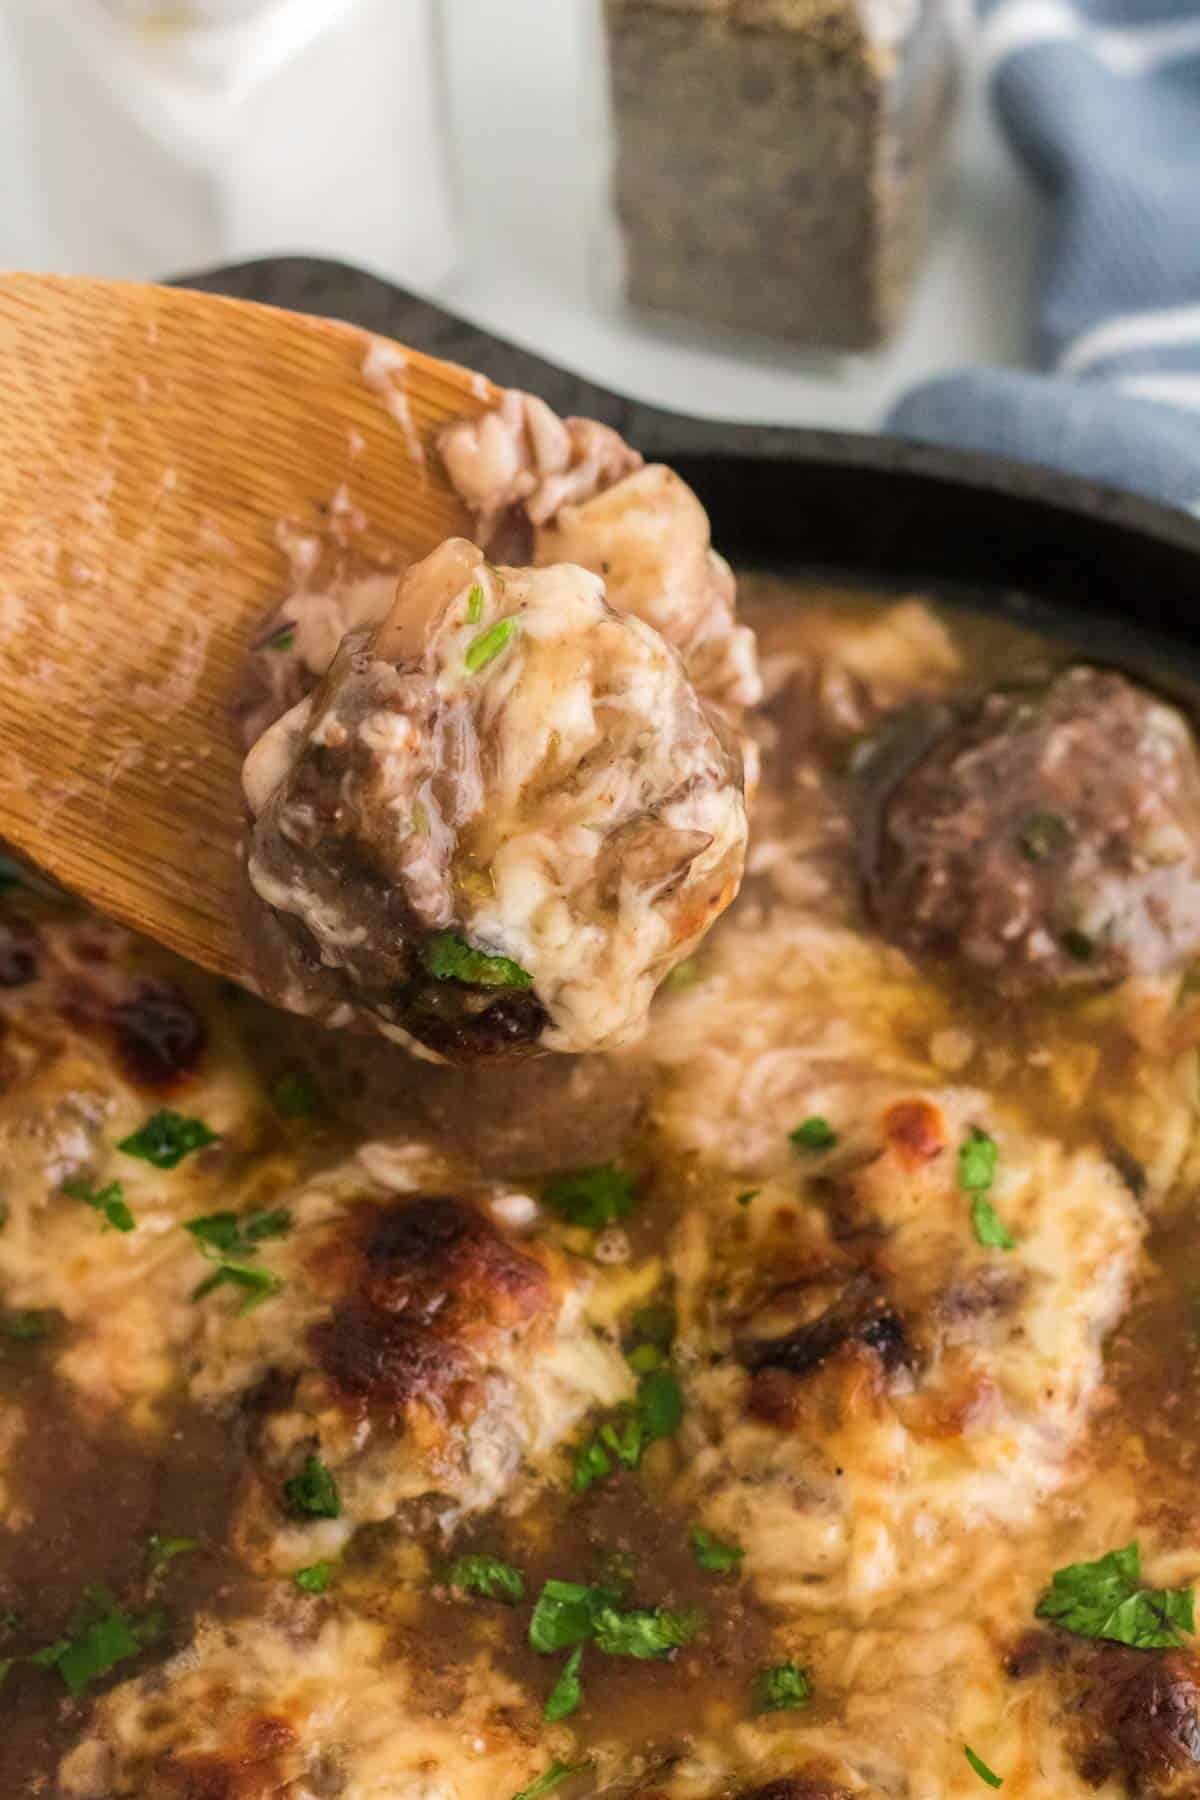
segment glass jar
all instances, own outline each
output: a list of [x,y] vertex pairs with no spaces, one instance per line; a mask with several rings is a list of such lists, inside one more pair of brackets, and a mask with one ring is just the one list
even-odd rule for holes
[[623,238],[626,294],[633,304],[675,317],[827,349],[862,350],[884,342],[902,313],[923,249],[955,84],[955,45],[950,0],[604,0],[615,154],[614,196]]
[[451,274],[456,249],[436,0],[192,0],[187,6],[158,0],[2,0],[30,132],[45,261],[57,271],[148,279],[271,253],[315,253],[359,263],[428,293]]

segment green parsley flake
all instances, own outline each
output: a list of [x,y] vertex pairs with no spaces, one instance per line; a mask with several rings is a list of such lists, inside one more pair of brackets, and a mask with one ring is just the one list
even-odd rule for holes
[[970,1193],[984,1192],[993,1185],[998,1157],[998,1146],[992,1137],[974,1125],[958,1152],[957,1176],[960,1189]]
[[641,1343],[632,1348],[628,1353],[627,1359],[631,1368],[635,1373],[644,1374],[661,1367],[665,1359],[665,1353],[658,1345],[651,1343]]
[[553,1578],[546,1581],[536,1603],[531,1617],[528,1634],[530,1646],[541,1654],[548,1654],[580,1644],[595,1637],[597,1619],[602,1610],[615,1608],[620,1602],[620,1592],[607,1586],[579,1584]]
[[161,1633],[165,1622],[156,1611],[137,1618],[126,1615],[107,1587],[99,1584],[88,1588],[68,1630],[67,1636],[22,1659],[40,1668],[55,1668],[73,1697],[79,1695],[95,1679],[123,1661],[135,1656],[145,1645]]
[[1140,1550],[1136,1541],[1093,1562],[1073,1564],[1054,1572],[1051,1585],[1038,1602],[1035,1614],[1076,1635],[1091,1639],[1106,1639],[1141,1649],[1179,1647],[1194,1630],[1194,1597],[1191,1588],[1169,1591],[1140,1587]]
[[196,1239],[204,1253],[215,1259],[230,1255],[243,1256],[256,1253],[256,1246],[263,1241],[284,1235],[290,1231],[293,1221],[291,1212],[283,1207],[242,1215],[226,1210],[200,1216],[185,1222],[185,1229]]
[[529,989],[533,984],[533,977],[515,961],[502,955],[488,953],[475,948],[453,931],[441,931],[426,939],[421,950],[422,961],[428,973],[437,981],[454,981],[477,987]]
[[283,1483],[283,1493],[291,1511],[300,1517],[335,1519],[341,1515],[341,1499],[334,1477],[315,1452],[307,1457],[299,1472]]
[[1000,1219],[991,1201],[983,1193],[977,1193],[972,1200],[971,1215],[972,1225],[976,1239],[981,1246],[1009,1251],[1016,1247],[1016,1241]]
[[682,1420],[683,1398],[677,1379],[667,1368],[655,1368],[642,1375],[634,1403],[621,1409],[576,1450],[572,1484],[574,1491],[583,1492],[612,1472],[614,1458],[629,1469],[637,1469],[647,1447],[655,1440],[673,1435]]
[[832,1129],[825,1118],[819,1115],[811,1115],[789,1133],[790,1142],[797,1148],[812,1152],[822,1152],[834,1148],[838,1141],[838,1136]]
[[517,632],[518,628],[517,621],[512,618],[505,618],[497,621],[474,638],[468,646],[465,655],[465,668],[468,673],[474,674],[479,672],[497,658],[506,648]]
[[644,1376],[639,1384],[636,1404],[646,1438],[652,1440],[672,1436],[678,1428],[684,1414],[682,1393],[676,1378],[668,1370],[655,1370]]
[[543,1716],[547,1722],[556,1722],[568,1717],[576,1711],[581,1701],[582,1691],[579,1673],[584,1649],[580,1644],[570,1654],[544,1706]]
[[459,1558],[448,1571],[447,1580],[450,1585],[470,1594],[501,1601],[511,1605],[520,1601],[524,1594],[524,1577],[519,1569],[487,1554],[468,1554]]
[[199,1539],[188,1537],[165,1538],[153,1533],[147,1540],[146,1549],[147,1573],[153,1579],[161,1575],[175,1558],[197,1551],[201,1547]]
[[799,1709],[811,1700],[812,1686],[808,1670],[794,1662],[785,1662],[762,1670],[756,1678],[753,1687],[753,1709],[760,1713]]
[[141,1159],[160,1169],[173,1169],[189,1154],[217,1141],[217,1135],[202,1121],[165,1109],[154,1114],[141,1129],[120,1141],[116,1147],[125,1154]]
[[578,1493],[586,1491],[596,1482],[605,1478],[611,1473],[613,1464],[598,1436],[587,1440],[577,1447],[574,1458],[572,1480],[572,1490]]
[[619,1610],[613,1606],[599,1608],[595,1617],[594,1638],[597,1648],[606,1654],[644,1660],[663,1658],[692,1639],[702,1626],[703,1616],[696,1610],[678,1611],[662,1607]]
[[967,1138],[959,1148],[957,1171],[959,1187],[972,1196],[971,1220],[976,1239],[984,1247],[1012,1250],[1016,1247],[1015,1240],[1000,1218],[987,1194],[994,1181],[998,1159],[998,1145],[992,1137],[976,1127],[972,1127]]
[[276,1111],[284,1118],[309,1118],[317,1109],[319,1102],[319,1091],[312,1077],[303,1070],[286,1074],[277,1079],[271,1088],[271,1099]]
[[468,591],[466,617],[469,624],[477,624],[482,620],[484,605],[484,591],[481,584],[475,582]]
[[691,1542],[694,1558],[699,1567],[713,1573],[722,1573],[738,1568],[745,1555],[745,1550],[738,1545],[719,1539],[705,1529],[699,1526],[691,1528]]
[[245,1314],[279,1291],[284,1285],[282,1278],[272,1271],[244,1259],[256,1256],[259,1242],[286,1234],[292,1227],[292,1215],[287,1209],[277,1208],[241,1215],[225,1210],[186,1221],[185,1226],[207,1258],[219,1266],[194,1289],[191,1298],[195,1302],[225,1285],[240,1287],[245,1297],[238,1312]]
[[736,1204],[740,1207],[744,1208],[749,1207],[761,1191],[761,1189],[743,1191],[736,1198]]
[[663,980],[662,986],[671,990],[682,989],[694,985],[700,978],[700,969],[698,959],[691,957],[682,960],[671,969]]
[[997,1775],[968,1745],[964,1745],[964,1751],[966,1759],[973,1771],[985,1784],[994,1789],[1001,1787],[1003,1783],[1003,1778]]
[[62,1184],[61,1192],[68,1197],[84,1203],[102,1215],[106,1223],[104,1228],[126,1233],[135,1230],[135,1220],[123,1197],[123,1185],[118,1181],[113,1181],[97,1191],[87,1180],[79,1178],[67,1181]]
[[612,1163],[557,1174],[544,1184],[542,1196],[545,1203],[569,1224],[597,1230],[630,1216],[637,1192],[632,1177]]
[[286,626],[281,628],[266,640],[265,647],[273,651],[284,651],[293,648],[295,641],[295,632],[293,627]]
[[571,1776],[583,1772],[592,1766],[587,1760],[571,1765],[556,1761],[527,1787],[512,1797],[512,1800],[542,1800],[543,1796],[555,1789]]
[[260,1266],[225,1260],[191,1292],[191,1300],[195,1302],[226,1285],[235,1286],[243,1291],[244,1297],[238,1311],[240,1316],[248,1313],[281,1290],[284,1284],[282,1278],[273,1272]]
[[300,1591],[312,1595],[321,1595],[327,1591],[332,1577],[333,1565],[330,1561],[319,1561],[296,1572],[293,1577],[294,1584]]

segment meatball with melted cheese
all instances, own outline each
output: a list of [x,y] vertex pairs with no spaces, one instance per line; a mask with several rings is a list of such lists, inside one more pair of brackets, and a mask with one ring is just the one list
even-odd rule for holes
[[737,891],[745,855],[746,821],[739,752],[689,682],[676,651],[639,618],[612,611],[601,578],[575,566],[494,567],[466,540],[450,540],[403,578],[393,610],[375,631],[348,634],[323,682],[264,734],[247,758],[243,779],[253,818],[248,868],[267,931],[285,958],[288,980],[269,984],[288,1005],[339,1022],[362,1015],[388,1035],[459,1063],[615,1045],[640,1035],[656,986],[692,949]]
[[947,729],[896,784],[883,806],[873,874],[874,905],[887,936],[913,952],[951,955],[1010,993],[1166,973],[1200,950],[1200,762],[1189,727],[1178,711],[1113,671],[1072,666],[1041,687],[993,691],[971,715]]
[[[443,1160],[411,1144],[380,1144],[327,1171],[288,1198],[292,1227],[271,1255],[271,1274],[279,1284],[270,1302],[247,1311],[213,1305],[202,1316],[188,1391],[194,1401],[224,1416],[250,1415],[247,1470],[238,1495],[231,1537],[241,1559],[260,1571],[296,1569],[315,1557],[338,1554],[359,1527],[396,1518],[432,1521],[440,1534],[500,1500],[543,1464],[591,1407],[619,1404],[630,1393],[631,1377],[619,1351],[589,1324],[584,1310],[592,1279],[586,1265],[499,1226],[487,1205],[488,1193],[447,1191]],[[319,1519],[293,1504],[294,1483],[316,1457],[337,1486],[337,1508]],[[430,1182],[417,1190],[387,1191],[382,1179]]]

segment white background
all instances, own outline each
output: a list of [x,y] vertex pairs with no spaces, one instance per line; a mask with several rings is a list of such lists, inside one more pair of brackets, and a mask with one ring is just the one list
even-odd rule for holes
[[[911,314],[898,341],[882,355],[824,365],[771,345],[679,337],[630,317],[620,302],[604,213],[593,0],[443,0],[452,153],[457,174],[460,238],[457,270],[437,295],[453,309],[595,379],[653,403],[713,417],[868,428],[878,422],[890,401],[915,379],[962,362],[1021,362],[1027,337],[1028,296],[1038,237],[1038,208],[987,117],[975,74],[968,70],[945,203]],[[37,202],[36,172],[28,166],[18,80],[0,33],[0,264],[81,272],[69,243],[46,244]],[[314,217],[296,251],[323,251],[322,220]],[[303,120],[297,120],[296,155],[300,168],[308,139]],[[372,243],[363,243],[355,260],[381,267]],[[178,272],[168,267],[131,271],[148,276]],[[380,271],[402,281],[404,270],[383,265]]]

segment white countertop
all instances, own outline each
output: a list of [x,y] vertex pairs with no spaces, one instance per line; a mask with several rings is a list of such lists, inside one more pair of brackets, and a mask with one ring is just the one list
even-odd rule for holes
[[[998,138],[970,77],[957,129],[951,176],[931,252],[905,329],[885,354],[823,366],[769,345],[680,339],[630,316],[614,292],[612,250],[604,231],[594,76],[593,0],[587,0],[443,0],[450,87],[450,112],[462,211],[458,272],[436,294],[448,306],[560,363],[649,402],[715,418],[869,428],[905,387],[931,373],[967,362],[1020,362],[1026,335],[1027,295],[1038,235],[1038,207]],[[0,206],[0,264],[152,278],[173,270],[137,266],[79,267],[69,242],[46,243],[26,147],[13,64],[0,35],[0,165],[7,171]],[[295,250],[326,251],[319,217]],[[296,154],[304,156],[308,134],[298,120]],[[384,267],[379,271],[403,281],[404,269]],[[380,267],[366,243],[360,260]]]

